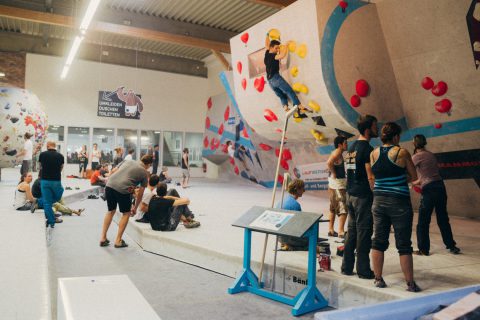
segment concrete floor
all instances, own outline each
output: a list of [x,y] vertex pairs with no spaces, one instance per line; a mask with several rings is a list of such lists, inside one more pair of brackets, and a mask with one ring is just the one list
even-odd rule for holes
[[[30,214],[15,212],[11,206],[17,171],[3,169],[0,187],[0,237],[3,258],[0,267],[0,286],[5,293],[0,300],[0,319],[49,319],[56,314],[56,287],[58,277],[67,277],[127,274],[162,319],[185,319],[194,317],[198,319],[248,318],[255,319],[271,318],[291,320],[290,307],[249,294],[228,295],[225,290],[233,283],[233,278],[143,251],[127,234],[124,239],[131,245],[127,249],[101,248],[97,245],[106,204],[100,200],[86,200],[70,204],[74,208],[84,207],[88,210],[80,217],[65,217],[65,222],[55,229],[52,245],[47,249],[45,241],[42,213]],[[192,199],[191,208],[203,224],[200,228],[189,231],[180,226],[177,232],[158,234],[184,241],[190,245],[205,246],[222,254],[242,255],[242,231],[230,225],[250,205],[269,205],[270,191],[252,184],[236,181],[234,185],[227,181],[213,181],[203,180],[192,180],[192,187],[180,192]],[[451,218],[455,237],[464,254],[459,256],[451,256],[443,249],[437,227],[432,220],[432,257],[414,257],[418,283],[429,292],[476,283],[480,283],[480,259],[478,221]],[[387,253],[386,280],[392,287],[384,291],[405,294],[395,251],[393,247]],[[329,205],[324,192],[313,195],[306,195],[301,201],[304,211],[325,212]],[[353,277],[345,277],[338,273],[339,259],[334,257],[332,277],[343,277],[349,282],[358,282],[360,286],[371,287],[371,282]],[[113,239],[117,227],[113,223],[108,238]],[[66,185],[86,182],[68,179]],[[261,244],[254,248],[254,256],[259,254]],[[294,253],[298,259],[302,265],[302,253]],[[325,232],[326,224],[321,224],[321,234]],[[303,317],[311,320],[313,313]],[[256,240],[264,240],[261,235]]]

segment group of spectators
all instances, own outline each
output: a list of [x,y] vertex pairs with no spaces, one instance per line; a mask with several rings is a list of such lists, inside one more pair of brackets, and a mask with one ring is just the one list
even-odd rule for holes
[[[401,127],[393,122],[388,122],[381,128],[380,137],[382,145],[374,149],[370,144],[370,139],[378,137],[377,119],[369,114],[359,118],[357,125],[360,135],[358,139],[349,146],[345,137],[339,136],[334,141],[335,148],[327,162],[330,172],[329,182],[330,212],[329,236],[345,237],[345,243],[341,270],[342,274],[352,276],[355,265],[358,277],[365,279],[374,279],[374,285],[380,289],[387,286],[383,278],[384,252],[389,248],[389,237],[392,227],[401,265],[408,291],[417,292],[421,290],[414,280],[412,253],[428,256],[430,252],[429,225],[434,208],[436,212],[437,222],[446,248],[453,254],[459,254],[460,250],[454,241],[447,211],[447,198],[445,186],[440,174],[435,156],[425,148],[427,142],[424,135],[415,135],[413,143],[415,148],[413,158],[408,151],[400,146]],[[411,238],[413,221],[413,212],[408,183],[421,188],[422,192],[420,203],[418,223],[416,229],[418,250],[413,251]],[[302,211],[297,199],[305,192],[304,183],[300,180],[294,180],[289,186],[289,194],[283,203],[282,208],[291,210]],[[281,239],[283,248],[304,249],[306,245],[305,239],[287,238]],[[334,231],[334,219],[337,214],[340,218],[339,233]],[[348,213],[348,231],[344,232],[344,224]],[[372,259],[373,271],[370,265],[370,254]]]

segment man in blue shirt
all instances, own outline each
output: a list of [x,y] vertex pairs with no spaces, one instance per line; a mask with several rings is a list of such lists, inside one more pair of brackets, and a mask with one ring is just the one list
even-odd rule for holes
[[[296,179],[289,183],[287,190],[288,192],[285,197],[283,201],[281,208],[287,210],[298,211],[302,211],[301,206],[297,200],[302,196],[305,191],[305,187],[304,180]],[[308,250],[308,239],[306,238],[284,237],[280,237],[280,241],[282,245],[282,250],[295,251],[299,251]],[[278,208],[281,205],[277,205]]]

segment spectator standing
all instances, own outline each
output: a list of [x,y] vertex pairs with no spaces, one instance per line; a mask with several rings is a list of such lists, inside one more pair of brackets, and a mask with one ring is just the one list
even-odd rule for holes
[[[125,161],[119,164],[116,169],[112,171],[106,186],[105,193],[108,209],[108,211],[105,216],[100,241],[100,247],[108,246],[110,242],[107,238],[107,233],[118,205],[119,209],[122,214],[119,224],[117,236],[115,240],[115,248],[123,248],[129,246],[122,238],[130,216],[134,216],[141,202],[145,188],[148,182],[148,171],[153,161],[152,156],[146,155],[139,161]],[[140,184],[134,204],[132,206],[132,195],[135,189]]]
[[33,155],[33,144],[30,137],[34,136],[28,132],[24,134],[24,146],[22,152],[17,155],[17,158],[23,157],[23,159],[20,171],[21,176],[22,176],[27,173],[31,170]]
[[81,150],[79,153],[79,176],[84,179],[86,179],[86,172],[88,163],[88,159],[87,146],[85,145],[83,145]]
[[98,150],[98,144],[94,142],[91,157],[91,169],[94,170],[100,164],[101,154],[100,150]]
[[371,238],[373,230],[373,223],[371,207],[373,200],[373,194],[372,192],[374,179],[370,163],[370,154],[373,149],[369,142],[371,138],[378,137],[377,119],[373,116],[369,115],[364,115],[359,118],[357,124],[357,128],[360,134],[359,138],[349,147],[346,155],[345,164],[347,172],[347,197],[348,227],[347,235],[345,241],[344,253],[341,271],[343,275],[353,275],[353,269],[356,261],[356,269],[358,277],[364,279],[374,279],[374,274],[370,266],[370,259],[369,255],[371,247]]
[[63,169],[64,161],[64,157],[57,151],[55,142],[49,141],[47,144],[47,151],[42,152],[40,155],[39,160],[41,167],[41,191],[45,214],[47,221],[47,227],[53,228],[55,224],[55,216],[52,207],[54,203],[59,201],[62,197],[64,189],[61,183],[61,172]]
[[189,163],[189,152],[188,148],[184,148],[183,151],[181,169],[182,167],[182,178],[183,176],[182,183],[182,187],[187,189],[190,176],[190,173],[189,168],[190,170]]
[[159,164],[159,146],[157,143],[154,147],[153,152],[153,167],[152,172],[153,174],[157,174],[157,172]]

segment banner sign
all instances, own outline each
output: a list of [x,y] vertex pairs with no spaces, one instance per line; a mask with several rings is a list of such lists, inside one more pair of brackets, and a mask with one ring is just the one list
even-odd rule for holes
[[133,90],[124,90],[124,87],[120,87],[115,91],[99,91],[98,100],[98,107],[97,116],[102,117],[108,117],[130,119],[140,120],[140,114],[143,110],[143,103],[140,95],[135,94]]
[[440,174],[443,179],[469,179],[473,178],[478,184],[480,180],[480,149],[473,149],[467,150],[449,152],[437,153],[435,155],[437,159],[440,170]]
[[303,165],[296,166],[293,171],[296,178],[301,179],[305,182],[305,190],[328,190],[328,181],[329,171],[326,162],[321,163],[315,163]]

